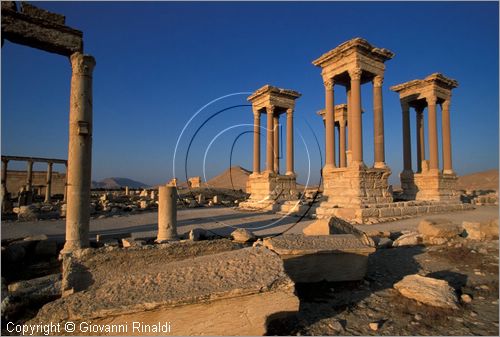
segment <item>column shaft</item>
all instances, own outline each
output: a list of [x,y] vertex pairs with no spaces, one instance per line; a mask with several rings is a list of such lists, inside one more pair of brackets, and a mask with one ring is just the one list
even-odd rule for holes
[[258,111],[254,111],[254,133],[253,154],[253,173],[258,174],[260,173],[260,112]]
[[326,134],[325,139],[325,169],[331,169],[336,167],[335,158],[335,139],[334,116],[334,80],[330,80],[324,82],[325,88],[325,130]]
[[279,160],[280,162],[279,153],[280,148],[279,143],[279,114],[275,113],[273,117],[273,142],[274,156],[273,160],[274,166],[273,165],[274,171],[274,172],[278,174],[280,173],[279,166]]
[[274,158],[274,149],[273,124],[273,120],[274,108],[273,106],[269,106],[266,108],[267,112],[267,128],[266,151],[266,171],[271,172],[273,172],[274,166],[273,160]]
[[5,200],[7,197],[7,192],[8,194],[7,187],[7,174],[8,160],[2,160],[2,164],[1,183],[1,208],[2,212],[6,212],[6,205]]
[[411,145],[410,126],[409,107],[406,103],[402,103],[402,117],[403,125],[402,123],[403,135],[403,151],[404,171],[412,171],[411,154]]
[[69,136],[67,178],[67,205],[66,228],[66,241],[63,251],[68,252],[89,246],[89,226],[90,214],[89,210],[90,200],[91,176],[92,132],[93,127],[92,118],[92,74],[95,64],[94,57],[76,52],[70,56],[72,68],[70,99]]
[[45,201],[47,203],[51,201],[51,195],[52,171],[53,163],[48,163],[47,170],[46,182]]
[[427,98],[428,109],[429,115],[428,115],[429,149],[429,169],[435,171],[439,170],[438,148],[437,127],[437,122],[436,101],[437,101],[435,97],[430,97],[432,98]]
[[293,119],[293,109],[288,109],[286,114],[287,120],[286,127],[287,131],[286,138],[286,175],[294,175],[294,152]]
[[360,83],[362,71],[358,67],[349,72],[351,79],[351,117],[352,123],[349,124],[349,133],[353,132],[351,136],[352,144],[352,162],[358,165],[364,164],[363,163],[362,130],[361,102],[361,85]]
[[416,109],[416,131],[417,153],[417,172],[421,172],[422,170],[422,161],[425,160],[425,146],[424,125],[423,112],[421,108],[420,109]]
[[346,122],[347,121],[343,120],[340,122],[339,133],[339,141],[340,145],[339,154],[340,160],[339,158],[340,163],[339,166],[342,167],[346,167],[347,163],[346,156],[346,137],[345,133],[346,127]]
[[347,141],[347,149],[348,151],[352,151],[352,141],[351,136],[352,138],[352,132],[350,132],[350,123],[352,122],[352,118],[351,111],[352,113],[351,96],[351,90],[349,85],[346,89],[347,103],[347,115],[348,117],[347,122],[347,126],[349,129],[347,130],[348,134]]
[[374,121],[374,167],[378,168],[385,167],[384,130],[383,108],[382,93],[382,89],[383,77],[379,76],[376,76],[373,81],[373,99]]
[[450,117],[450,113],[449,109],[450,103],[449,99],[442,103],[442,128],[443,160],[443,173],[453,173],[452,161],[451,138]]
[[158,205],[158,227],[157,242],[160,242],[168,240],[177,240],[177,207],[176,209],[177,201],[177,191],[175,186],[159,186]]

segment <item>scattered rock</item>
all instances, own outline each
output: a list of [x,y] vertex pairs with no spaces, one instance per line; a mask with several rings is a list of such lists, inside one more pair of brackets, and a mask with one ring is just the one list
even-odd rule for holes
[[247,242],[255,240],[256,238],[254,234],[248,230],[243,228],[238,228],[231,233],[231,237],[234,238],[232,239],[238,242]]
[[47,235],[43,234],[39,235],[37,235],[29,236],[24,238],[23,241],[37,241],[46,240],[48,239]]
[[397,238],[393,243],[393,247],[398,247],[402,246],[415,245],[422,244],[423,242],[423,236],[420,234],[416,232],[409,232],[411,233],[404,234]]
[[421,315],[417,313],[417,314],[414,315],[414,319],[417,321],[418,321],[422,320],[422,316]]
[[378,331],[378,330],[380,326],[379,322],[373,322],[369,323],[369,328],[373,331]]
[[391,239],[386,237],[381,237],[383,238],[380,238],[377,244],[377,247],[382,248],[391,248],[393,245],[393,241]]
[[464,303],[471,303],[472,301],[472,299],[470,295],[466,294],[462,294],[461,297],[461,301]]
[[143,244],[143,242],[139,240],[140,241],[137,241],[133,238],[129,237],[131,238],[123,238],[122,241],[122,246],[125,248],[131,247],[135,247],[142,246]]
[[37,221],[38,219],[38,213],[36,207],[32,205],[28,205],[30,206],[21,206],[19,207],[18,220],[21,221]]
[[201,228],[195,228],[190,231],[188,235],[189,240],[194,241],[199,241],[207,237],[208,236],[206,230],[205,230]]
[[466,238],[472,240],[477,240],[498,239],[499,235],[498,218],[484,223],[474,222],[463,221],[462,226],[466,233]]
[[453,238],[459,235],[463,230],[459,226],[454,224],[451,220],[440,218],[433,219],[426,219],[421,221],[418,226],[418,232],[424,236],[424,238],[434,237],[437,238]]
[[394,284],[394,288],[400,292],[404,296],[408,298],[413,299],[421,303],[437,307],[446,308],[457,309],[457,298],[453,288],[446,281],[418,275],[418,274],[405,276],[401,281]]

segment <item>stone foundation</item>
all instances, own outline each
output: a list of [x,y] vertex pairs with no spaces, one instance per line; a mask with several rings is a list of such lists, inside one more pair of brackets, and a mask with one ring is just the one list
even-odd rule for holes
[[452,202],[456,202],[460,200],[460,193],[458,192],[456,187],[458,178],[454,173],[450,174],[425,172],[414,175],[416,190],[416,200],[430,200]]
[[323,202],[316,210],[316,217],[322,219],[334,216],[353,223],[362,224],[370,224],[391,221],[419,216],[427,214],[469,210],[474,209],[474,205],[457,202],[421,201],[417,201],[412,201],[396,202],[383,204],[373,205],[363,208],[329,208],[323,207]]

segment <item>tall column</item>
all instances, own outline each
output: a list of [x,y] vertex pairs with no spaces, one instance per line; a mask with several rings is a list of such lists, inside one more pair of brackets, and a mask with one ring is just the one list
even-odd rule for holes
[[334,116],[334,83],[333,78],[324,82],[325,90],[325,130],[326,134],[325,141],[325,152],[326,150],[325,159],[325,170],[331,169],[336,167],[335,158],[335,139]]
[[450,105],[450,99],[448,99],[442,103],[442,128],[443,160],[443,173],[452,174],[453,172],[452,163],[451,140],[450,115],[449,109]]
[[339,129],[339,141],[340,145],[339,154],[340,159],[339,160],[339,166],[342,167],[346,167],[347,162],[346,153],[346,138],[345,134],[346,126],[346,121],[344,120],[340,120]]
[[5,210],[5,199],[7,196],[7,192],[8,194],[6,183],[7,185],[7,174],[8,164],[8,160],[3,160],[2,158],[2,164],[1,183],[1,197],[2,201],[1,202],[2,212],[6,211]]
[[158,227],[157,242],[161,242],[169,240],[174,240],[178,239],[177,234],[177,201],[177,191],[175,186],[159,186],[158,207]]
[[363,163],[362,131],[361,102],[361,80],[362,70],[358,67],[348,71],[351,79],[351,117],[352,123],[349,123],[349,133],[353,132],[351,136],[352,144],[351,148],[352,150],[352,163],[356,165],[362,165]]
[[280,173],[279,168],[279,113],[276,112],[273,117],[273,142],[274,156],[273,160],[274,166],[273,166],[275,174],[279,174]]
[[46,185],[45,202],[48,203],[51,201],[51,189],[52,177],[52,173],[53,163],[51,162],[49,162],[47,168]]
[[287,129],[286,138],[286,175],[294,175],[294,151],[293,128],[293,109],[287,109],[286,114],[286,131]]
[[273,160],[274,158],[274,151],[273,124],[274,118],[273,118],[275,107],[273,106],[266,107],[267,115],[267,128],[266,151],[266,172],[273,172],[274,166]]
[[255,174],[259,174],[260,172],[260,113],[256,108],[253,112],[254,116],[254,132],[253,153],[253,173]]
[[386,167],[385,163],[384,126],[383,111],[382,92],[383,76],[376,75],[373,80],[373,99],[374,121],[374,168],[382,168]]
[[438,149],[437,126],[437,114],[436,109],[437,97],[429,97],[426,98],[428,106],[428,121],[429,127],[428,125],[429,139],[429,169],[433,171],[438,171],[439,169]]
[[66,160],[65,167],[65,180],[64,187],[63,198],[63,202],[66,203],[67,201],[67,187],[68,179],[67,181],[68,175],[68,164]]
[[28,191],[32,191],[33,172],[33,161],[27,161],[27,169],[26,186],[26,190]]
[[[350,127],[349,123],[353,120],[352,119],[351,112],[352,112],[351,105],[351,91],[350,86],[349,84],[346,88],[347,109],[347,115],[348,117],[347,122],[347,126]],[[352,146],[352,138],[351,140],[352,132],[349,131],[351,130],[348,130],[347,146],[347,150],[352,152],[351,144]]]
[[406,102],[401,102],[402,110],[402,120],[403,122],[402,126],[403,132],[403,160],[404,162],[403,171],[412,172],[411,153],[411,144],[410,127],[409,106]]
[[89,226],[90,214],[89,209],[90,199],[91,177],[92,131],[93,127],[92,118],[92,74],[95,64],[94,57],[76,52],[70,58],[72,69],[70,100],[70,111],[67,178],[67,205],[66,228],[66,241],[63,251],[70,252],[76,249],[87,247],[89,243]]
[[422,161],[425,160],[425,146],[424,125],[423,112],[423,108],[419,107],[421,108],[416,108],[416,131],[417,153],[417,172],[421,173],[422,169]]

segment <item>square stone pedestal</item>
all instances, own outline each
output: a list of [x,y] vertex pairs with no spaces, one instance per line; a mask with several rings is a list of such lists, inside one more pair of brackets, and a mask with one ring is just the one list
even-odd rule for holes
[[271,172],[264,172],[259,174],[251,174],[247,182],[247,190],[251,194],[248,200],[240,203],[239,207],[244,209],[261,210],[280,211],[283,205],[286,205],[293,209],[300,209],[297,204],[298,198],[298,193],[296,187],[296,175],[281,175]]
[[330,216],[336,216],[348,220],[355,220],[355,222],[363,222],[361,218],[361,210],[379,204],[391,203],[393,201],[391,192],[389,188],[388,178],[391,173],[390,168],[371,168],[351,166],[352,167],[336,168],[323,173],[323,184],[324,188],[323,195],[324,199],[316,209],[316,214],[318,218],[322,218]]
[[436,172],[428,171],[423,173],[414,174],[414,181],[416,189],[416,200],[427,200],[447,202],[460,202],[460,195],[458,192],[456,187],[458,178],[455,173],[445,173],[438,171]]

